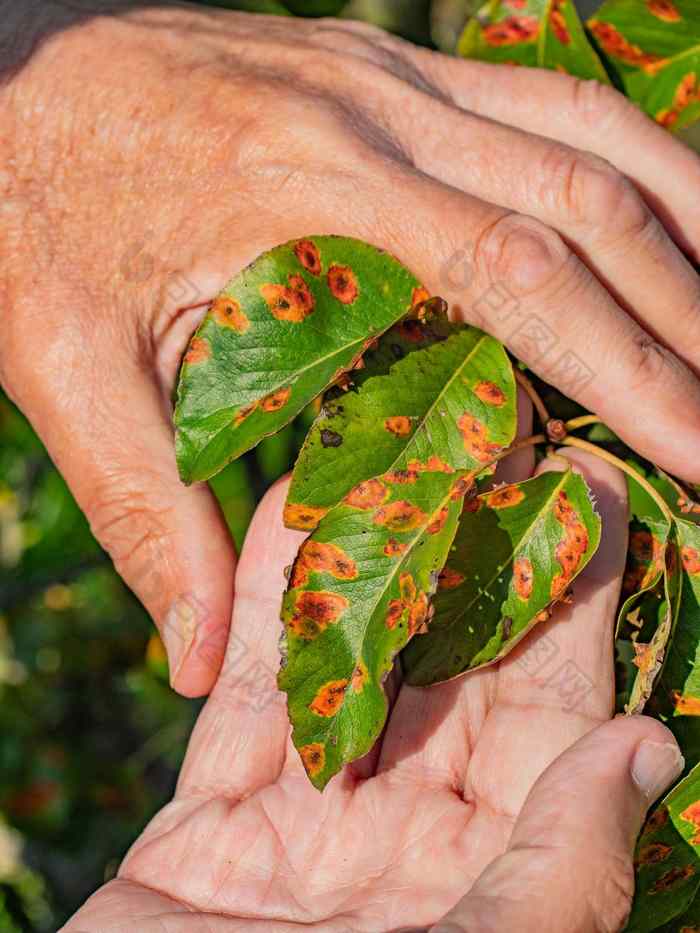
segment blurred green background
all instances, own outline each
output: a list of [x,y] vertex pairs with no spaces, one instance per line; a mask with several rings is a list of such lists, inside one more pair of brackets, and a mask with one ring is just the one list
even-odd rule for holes
[[[66,487],[27,422],[0,391],[0,765],[0,933],[54,932],[97,886],[115,874],[119,860],[151,815],[170,797],[188,736],[202,702],[181,699],[169,689],[164,651],[143,609],[122,583],[94,539]],[[474,0],[289,0],[286,5],[298,13],[334,13],[367,20],[421,43],[452,51]],[[256,501],[268,485],[289,468],[314,412],[308,409],[292,425],[219,475],[213,486],[239,545]],[[280,11],[279,0],[215,0],[219,6]],[[595,0],[583,0],[582,13],[591,11]]]

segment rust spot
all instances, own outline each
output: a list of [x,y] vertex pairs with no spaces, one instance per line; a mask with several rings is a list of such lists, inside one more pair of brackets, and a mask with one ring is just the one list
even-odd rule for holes
[[647,0],[647,8],[652,15],[665,22],[673,23],[681,21],[681,17],[679,12],[671,0]]
[[386,482],[394,484],[411,484],[416,482],[418,478],[418,472],[410,469],[402,469],[388,472],[383,477]]
[[695,874],[695,869],[691,866],[685,866],[671,869],[660,877],[652,886],[649,890],[649,894],[655,894],[664,892],[682,883]]
[[305,591],[300,593],[295,602],[294,612],[289,624],[291,629],[299,636],[306,639],[313,639],[323,632],[329,625],[336,622],[348,607],[349,603],[347,599],[341,595],[329,592]]
[[389,602],[385,623],[387,629],[392,630],[396,627],[407,608],[400,599],[394,599]]
[[700,555],[696,549],[686,545],[681,548],[681,560],[683,568],[689,575],[696,575],[700,573]]
[[191,365],[206,362],[211,356],[211,348],[209,344],[205,339],[198,337],[194,337],[191,341],[183,362]]
[[263,398],[260,403],[263,410],[268,413],[278,411],[286,404],[290,397],[291,393],[291,388],[281,388]]
[[383,552],[388,557],[395,557],[399,556],[405,552],[407,548],[407,545],[398,541],[394,538],[390,538],[384,547]]
[[407,572],[400,573],[399,582],[399,590],[402,603],[409,605],[415,602],[417,590],[413,576]]
[[[454,483],[451,490],[450,495],[451,500],[455,501],[465,496],[471,489],[474,481],[466,477],[462,476],[457,479]],[[478,509],[474,509],[475,512]]]
[[397,436],[405,436],[411,433],[412,427],[411,419],[406,416],[394,416],[387,418],[384,422],[384,426],[387,431]]
[[234,425],[237,427],[257,409],[259,402],[255,401],[239,409],[234,418]]
[[521,489],[514,485],[508,485],[497,489],[485,496],[485,501],[488,506],[493,509],[500,509],[515,506],[525,499],[525,494]]
[[459,586],[465,581],[465,575],[452,568],[446,566],[440,573],[438,579],[438,589],[443,590],[448,590],[453,589]]
[[566,21],[565,17],[561,10],[565,4],[565,0],[552,0],[552,4],[550,10],[550,25],[555,36],[560,43],[567,45],[571,43],[571,36]]
[[654,74],[667,63],[669,59],[646,53],[638,46],[631,43],[610,23],[591,19],[588,23],[588,27],[606,53],[625,62],[631,66],[640,68],[648,74]]
[[635,640],[634,644],[635,656],[631,662],[639,669],[641,674],[646,675],[653,671],[659,662],[659,659],[654,650],[651,644],[636,642]]
[[302,239],[297,242],[294,247],[294,251],[295,255],[303,267],[314,276],[320,276],[322,269],[319,251],[314,242],[308,239]]
[[325,766],[325,748],[323,744],[318,742],[305,745],[299,749],[299,754],[307,774],[312,778],[316,776],[322,771]]
[[656,864],[665,860],[669,857],[673,850],[671,846],[661,843],[652,843],[641,848],[635,860],[635,866],[638,867],[645,865]]
[[474,387],[473,391],[481,401],[488,405],[495,407],[500,407],[505,404],[507,399],[505,394],[501,388],[492,381],[481,381]]
[[327,276],[328,286],[333,296],[345,305],[350,305],[358,298],[359,290],[355,274],[349,266],[338,265],[334,264],[329,269]]
[[313,701],[309,706],[310,710],[320,716],[327,717],[331,717],[335,715],[342,705],[345,697],[345,693],[349,683],[348,679],[342,679],[329,682],[321,687]]
[[696,846],[700,845],[700,800],[689,805],[680,815],[683,820],[691,824],[695,833],[694,837],[690,841],[692,845]]
[[362,692],[369,676],[366,664],[361,659],[353,672],[350,685],[353,692],[357,694]]
[[338,579],[349,580],[357,579],[358,573],[356,564],[345,552],[334,544],[318,542],[310,538],[302,544],[293,568],[290,583],[293,589],[308,582],[308,572],[325,572]]
[[419,526],[426,521],[427,517],[426,513],[418,507],[405,500],[398,500],[382,507],[376,512],[373,520],[374,524],[386,527],[389,531],[404,532],[412,530]]
[[421,305],[430,300],[430,294],[426,288],[422,286],[420,286],[413,289],[411,300],[411,307],[414,311]]
[[250,328],[250,321],[246,315],[242,310],[239,302],[235,299],[225,295],[220,295],[213,303],[210,310],[210,315],[218,325],[229,328],[239,334],[245,333]]
[[323,507],[317,507],[299,504],[287,503],[284,508],[283,519],[284,523],[287,527],[302,530],[314,530],[329,509]]
[[475,513],[479,511],[483,505],[483,499],[479,496],[472,496],[465,500],[463,508],[463,512],[470,512]]
[[439,512],[435,519],[428,525],[426,530],[428,534],[435,534],[442,530],[446,522],[449,515],[449,511],[448,507],[443,507]]
[[377,479],[371,479],[360,483],[351,490],[345,497],[344,502],[348,505],[355,508],[365,510],[375,508],[382,504],[388,496],[389,492],[388,488]]
[[679,715],[696,716],[700,716],[700,698],[690,695],[684,695],[677,691],[673,691],[672,698],[675,710]]
[[553,509],[556,520],[563,526],[564,536],[558,545],[556,551],[556,557],[562,568],[562,572],[553,578],[551,588],[551,598],[559,598],[564,594],[588,547],[589,540],[587,530],[578,513],[571,504],[565,491],[560,491]]
[[459,418],[458,427],[462,435],[466,451],[476,460],[484,463],[490,461],[502,448],[498,445],[488,441],[488,429],[484,424],[469,413],[465,413]]
[[510,16],[497,23],[488,24],[482,28],[482,34],[485,42],[492,46],[509,46],[534,41],[537,37],[539,29],[539,23],[537,17],[525,16]]
[[514,562],[513,569],[513,583],[515,591],[521,600],[526,601],[530,598],[532,593],[534,574],[532,562],[527,558],[521,557]]
[[271,313],[276,319],[293,323],[300,323],[314,311],[315,300],[305,280],[299,275],[288,275],[288,286],[277,284],[265,284],[260,287],[260,291]]
[[[448,464],[436,455],[431,455],[426,462],[424,466],[424,471],[429,472],[436,472],[447,473],[447,474],[455,472],[454,467]],[[411,461],[411,463],[415,463],[417,461]]]
[[652,813],[650,817],[647,820],[642,831],[642,835],[648,835],[657,831],[663,827],[668,821],[669,815],[666,807],[661,807]]
[[322,429],[320,435],[321,445],[325,448],[336,448],[342,445],[343,441],[342,435],[330,429]]
[[423,628],[426,623],[428,615],[428,599],[426,593],[421,592],[417,597],[410,607],[408,623],[408,635],[411,637]]

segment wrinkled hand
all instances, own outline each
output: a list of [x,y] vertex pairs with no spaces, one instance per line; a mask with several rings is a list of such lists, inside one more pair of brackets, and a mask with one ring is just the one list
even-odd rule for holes
[[370,755],[347,767],[320,795],[309,783],[291,741],[284,703],[273,687],[278,662],[279,600],[284,565],[291,562],[302,535],[281,528],[281,510],[287,483],[277,485],[261,504],[246,541],[237,575],[237,596],[227,661],[194,732],[174,800],[153,820],[127,857],[117,878],[93,896],[63,932],[109,933],[294,933],[300,926],[323,933],[380,933],[437,930],[476,933],[615,933],[624,923],[633,889],[632,848],[647,807],[679,772],[681,758],[672,736],[659,722],[642,717],[610,721],[614,685],[611,633],[625,555],[626,511],[624,479],[609,467],[576,452],[567,455],[585,469],[603,517],[603,542],[595,558],[576,583],[574,606],[562,607],[501,664],[426,690],[391,683],[392,709],[383,739]]
[[0,0],[0,48],[47,28],[28,62],[0,90],[0,327],[0,379],[37,429],[121,573],[148,607],[165,637],[174,687],[191,696],[209,691],[220,667],[230,615],[235,555],[207,487],[184,489],[176,478],[169,403],[181,353],[208,303],[233,273],[265,249],[301,234],[351,234],[390,249],[463,316],[502,339],[537,372],[591,409],[641,452],[686,479],[700,482],[700,384],[700,281],[679,247],[697,260],[700,253],[700,160],[654,124],[611,89],[562,75],[468,62],[421,50],[359,23],[268,18],[139,0]]

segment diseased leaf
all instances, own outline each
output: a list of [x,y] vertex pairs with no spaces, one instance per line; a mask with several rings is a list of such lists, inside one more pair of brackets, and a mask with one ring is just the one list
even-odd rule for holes
[[342,499],[360,496],[364,485],[375,476],[391,473],[394,481],[409,487],[424,470],[453,473],[463,469],[479,472],[494,455],[512,443],[516,429],[516,388],[511,364],[501,343],[473,327],[437,323],[437,330],[410,320],[385,333],[373,354],[369,353],[353,390],[328,395],[301,451],[295,468],[284,515],[287,526],[311,531],[322,515]]
[[697,0],[607,0],[587,23],[589,30],[627,95],[662,125],[674,131],[682,129],[700,117],[700,19],[697,14]]
[[[635,855],[636,891],[626,933],[645,933],[655,930],[684,912],[692,902],[700,884],[700,768],[696,767],[670,791],[648,818],[637,843]],[[672,930],[680,933],[682,926],[673,924]]]
[[423,628],[428,618],[429,600],[454,537],[466,484],[462,474],[421,473],[410,486],[372,478],[361,495],[332,509],[302,546],[292,568],[282,611],[286,637],[278,686],[288,694],[289,715],[293,726],[293,740],[313,784],[320,790],[345,764],[367,753],[381,732],[387,715],[387,702],[382,685],[395,656],[413,634]]
[[346,238],[319,236],[293,241],[265,253],[233,279],[216,300],[192,340],[183,361],[175,413],[177,459],[181,477],[187,483],[208,479],[235,458],[287,424],[301,409],[360,358],[368,343],[428,296],[414,277],[390,255],[362,242]]
[[411,641],[401,656],[405,680],[412,685],[427,685],[449,679],[503,658],[537,622],[548,617],[551,606],[564,596],[571,583],[595,553],[600,539],[600,519],[593,509],[585,481],[571,470],[560,473],[546,473],[519,484],[501,487],[467,501],[450,556],[440,576],[434,607],[435,611],[427,634]]
[[460,56],[493,62],[556,69],[583,78],[593,78],[609,84],[609,78],[597,54],[589,42],[577,12],[574,0],[524,0],[517,2],[510,0],[490,0],[466,26],[458,46]]

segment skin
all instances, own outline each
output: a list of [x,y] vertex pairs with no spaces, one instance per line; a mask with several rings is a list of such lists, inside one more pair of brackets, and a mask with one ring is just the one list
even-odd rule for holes
[[[599,552],[575,584],[574,605],[563,606],[501,664],[423,691],[391,681],[392,709],[383,738],[369,756],[347,767],[320,795],[309,783],[290,739],[284,701],[275,690],[279,597],[284,571],[304,536],[282,528],[281,515],[287,483],[280,483],[263,499],[248,535],[237,574],[238,590],[227,663],[194,731],[174,800],[157,815],[127,856],[117,878],[95,894],[62,932],[161,933],[290,933],[301,928],[327,933],[425,933],[443,918],[445,930],[487,933],[613,933],[623,928],[633,889],[632,848],[650,799],[631,778],[631,761],[643,739],[677,752],[670,733],[659,722],[643,717],[611,719],[614,684],[611,639],[625,556],[626,492],[623,477],[605,464],[577,452],[570,457],[594,490],[605,531]],[[531,468],[521,457],[501,479],[521,479]],[[584,677],[584,689],[569,694],[574,670]],[[561,470],[562,458],[540,467]],[[564,664],[569,673],[563,680],[555,675]],[[665,773],[664,786],[677,772]]]
[[209,692],[222,660],[230,618],[235,558],[218,510],[205,486],[186,489],[178,481],[173,454],[170,401],[181,355],[206,306],[234,273],[270,246],[307,234],[344,233],[390,249],[460,316],[496,335],[542,376],[595,412],[641,453],[688,481],[700,481],[700,314],[700,284],[692,265],[700,256],[700,159],[609,88],[557,74],[462,61],[419,49],[360,23],[264,18],[183,4],[88,0],[0,0],[0,41],[7,69],[0,90],[0,329],[0,380],[38,431],[120,572],[150,611],[167,644],[174,688],[190,696]]

